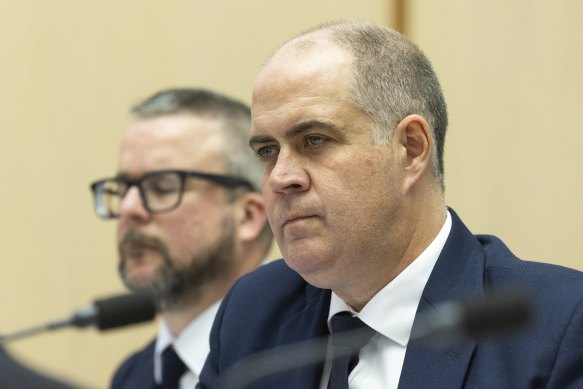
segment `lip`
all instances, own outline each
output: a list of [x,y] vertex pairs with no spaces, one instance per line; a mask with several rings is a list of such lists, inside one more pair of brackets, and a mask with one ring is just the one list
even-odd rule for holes
[[150,249],[154,249],[155,248],[151,245],[146,244],[144,243],[140,243],[132,242],[124,245],[124,249],[129,251],[144,250]]
[[134,259],[141,258],[145,252],[150,251],[160,251],[156,247],[147,244],[141,243],[137,243],[128,243],[123,246],[122,251],[124,256],[128,258],[132,258]]
[[282,228],[288,225],[307,219],[314,217],[316,217],[316,215],[295,215],[287,217],[282,225]]

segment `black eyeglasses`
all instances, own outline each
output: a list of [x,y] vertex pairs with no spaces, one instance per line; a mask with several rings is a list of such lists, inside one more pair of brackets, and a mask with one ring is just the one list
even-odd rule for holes
[[184,190],[186,178],[196,178],[210,181],[227,188],[244,187],[251,191],[255,190],[250,182],[240,177],[191,171],[173,170],[165,170],[148,173],[137,179],[130,179],[117,177],[99,180],[91,184],[96,213],[100,218],[109,219],[118,217],[120,208],[121,202],[131,187],[136,186],[139,191],[144,207],[149,213],[161,213],[173,210],[180,204]]

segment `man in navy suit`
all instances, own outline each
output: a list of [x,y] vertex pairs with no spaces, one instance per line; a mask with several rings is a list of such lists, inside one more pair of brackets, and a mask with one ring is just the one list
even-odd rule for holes
[[[333,333],[325,354],[338,357],[302,365],[301,361],[314,359],[314,348],[295,348],[293,358],[271,370],[295,367],[254,381],[249,388],[402,388],[583,388],[583,274],[571,269],[519,260],[494,236],[474,236],[444,201],[443,156],[447,117],[445,102],[435,73],[423,53],[409,40],[392,30],[372,24],[350,21],[321,26],[285,43],[266,63],[253,85],[251,146],[264,165],[262,187],[266,200],[268,219],[284,259],[266,266],[239,280],[222,302],[211,333],[211,350],[201,376],[199,388],[215,388],[232,367],[256,352],[266,352],[278,361],[286,346]],[[411,336],[423,323],[424,313],[446,316],[450,313],[442,303],[470,297],[477,303],[511,286],[530,293],[535,317],[525,331],[501,338],[465,339],[453,343],[433,344]],[[336,336],[350,327],[369,333],[361,348],[337,354]]]
[[146,348],[127,359],[116,372],[111,387],[117,389],[164,387],[192,389],[196,383],[208,352],[208,336],[220,300],[238,277],[256,267],[263,261],[271,243],[272,235],[267,224],[263,197],[258,193],[262,167],[247,146],[250,127],[250,110],[245,104],[214,92],[200,89],[170,89],[155,94],[133,108],[133,118],[121,143],[118,172],[115,177],[97,181],[92,186],[97,213],[101,218],[118,218],[117,233],[120,259],[119,269],[122,280],[129,289],[154,295],[163,318],[158,335]]

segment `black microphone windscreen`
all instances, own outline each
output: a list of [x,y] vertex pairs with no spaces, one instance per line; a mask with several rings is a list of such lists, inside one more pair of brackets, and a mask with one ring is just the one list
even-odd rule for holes
[[142,294],[128,294],[119,296],[97,300],[93,303],[97,309],[97,315],[95,325],[101,330],[105,330],[152,320],[156,315],[156,306],[153,300],[149,296]]
[[532,318],[533,314],[531,305],[525,294],[509,291],[505,293],[498,292],[493,298],[490,298],[480,304],[467,304],[465,307],[465,313],[461,321],[460,326],[463,333],[472,338],[482,338],[491,335],[505,334],[524,327],[529,323]]

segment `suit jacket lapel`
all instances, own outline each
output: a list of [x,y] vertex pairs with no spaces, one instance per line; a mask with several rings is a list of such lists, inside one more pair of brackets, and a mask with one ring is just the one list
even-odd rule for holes
[[[304,341],[307,339],[319,338],[328,335],[327,319],[328,315],[331,291],[316,288],[306,283],[306,304],[303,309],[299,311],[283,324],[278,331],[278,338],[276,344],[281,345]],[[323,365],[323,361],[316,364],[310,364],[300,368],[293,370],[286,374],[285,383],[285,388],[294,389],[317,388],[320,381]],[[303,360],[302,354],[311,352],[307,350],[298,352],[297,359]]]
[[133,365],[135,368],[127,379],[124,384],[124,389],[146,389],[150,388],[154,389],[156,386],[154,379],[154,360],[155,340],[147,346]]
[[[484,300],[484,271],[485,257],[481,246],[477,240],[463,224],[457,215],[450,209],[452,217],[452,229],[449,236],[424,290],[417,312],[413,327],[412,334],[420,325],[421,313],[435,312],[440,315],[440,304],[445,302],[462,300],[470,298],[477,303]],[[418,389],[427,388],[444,388],[453,389],[462,387],[467,370],[476,345],[475,341],[471,339],[462,339],[454,344],[439,344],[417,339],[411,339],[408,345],[398,388],[414,388]]]

